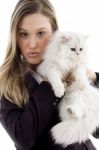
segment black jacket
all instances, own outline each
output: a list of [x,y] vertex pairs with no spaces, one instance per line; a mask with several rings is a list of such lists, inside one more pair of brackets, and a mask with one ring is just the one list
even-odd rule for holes
[[[23,108],[20,108],[16,105],[10,102],[6,99],[2,97],[1,104],[1,112],[0,119],[1,123],[12,139],[14,141],[16,149],[19,150],[63,150],[63,148],[59,145],[55,145],[50,136],[49,132],[52,126],[56,124],[59,121],[57,111],[57,100],[60,100],[55,97],[55,96],[52,89],[50,84],[49,83],[44,81],[39,85],[35,80],[30,73],[26,76],[26,85],[28,89],[29,93],[29,101],[27,105]],[[69,146],[64,149],[66,150],[95,150],[95,149],[90,140],[89,140],[84,143],[80,144],[77,143]],[[93,134],[97,137],[98,137],[99,133],[98,131]]]

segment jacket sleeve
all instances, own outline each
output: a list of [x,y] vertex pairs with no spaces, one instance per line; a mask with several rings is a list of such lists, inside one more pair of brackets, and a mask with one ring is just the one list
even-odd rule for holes
[[[94,82],[95,86],[99,88],[99,73],[97,71],[96,74],[96,81]],[[95,138],[99,138],[99,128],[97,128],[95,132],[94,131],[93,135]]]
[[25,147],[27,149],[31,148],[36,142],[39,137],[45,129],[48,124],[51,117],[55,109],[55,107],[53,104],[55,97],[53,93],[52,89],[49,83],[44,81],[39,85],[32,91],[30,96],[29,101],[25,108],[20,108],[16,105],[5,99],[2,100],[2,107],[0,120],[3,126],[6,130],[12,139],[15,143],[16,146],[20,149],[25,149],[22,147]]
[[96,80],[94,81],[95,87],[96,85],[99,89],[99,73],[97,71],[96,73]]

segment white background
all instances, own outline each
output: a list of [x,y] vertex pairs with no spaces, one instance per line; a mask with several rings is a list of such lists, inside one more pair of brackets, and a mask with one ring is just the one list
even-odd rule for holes
[[[78,32],[89,36],[87,44],[87,48],[89,53],[89,67],[93,69],[94,71],[98,71],[99,73],[99,65],[98,67],[99,62],[98,58],[99,52],[99,7],[98,0],[51,0],[52,4],[53,4],[56,11],[57,16],[59,25],[61,31],[69,31]],[[3,0],[1,4],[0,5],[0,64],[2,63],[4,56],[5,52],[6,44],[8,38],[9,24],[11,15],[15,5],[17,2],[17,0]],[[5,131],[1,125],[0,126],[0,149],[3,150],[15,150],[13,143],[10,138]],[[94,144],[96,145],[97,149],[98,150],[99,150],[99,140],[93,139],[93,137],[91,137]]]

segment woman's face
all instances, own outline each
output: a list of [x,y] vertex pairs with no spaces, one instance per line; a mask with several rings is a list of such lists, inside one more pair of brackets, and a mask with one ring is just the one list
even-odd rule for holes
[[18,29],[17,42],[19,47],[21,51],[21,53],[28,63],[35,66],[36,65],[40,63],[42,59],[42,54],[44,50],[44,49],[52,35],[52,29],[51,24],[49,18],[48,18],[42,14],[38,13],[33,14],[29,15],[28,15],[23,18],[19,24]]

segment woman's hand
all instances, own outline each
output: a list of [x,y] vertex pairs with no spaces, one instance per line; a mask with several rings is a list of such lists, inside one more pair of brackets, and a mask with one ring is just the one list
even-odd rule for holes
[[74,77],[70,72],[69,74],[65,79],[66,84],[67,82],[67,86],[73,85],[72,84],[72,82],[76,80],[75,79]]
[[94,71],[90,69],[87,69],[87,72],[86,72],[89,79],[90,80],[95,81],[96,79],[96,75]]
[[[95,72],[91,69],[87,69],[86,72],[89,80],[92,80],[94,82],[96,80],[96,76]],[[67,86],[71,86],[74,81],[75,81],[75,77],[70,73],[69,74],[65,79],[66,84],[67,82]]]

